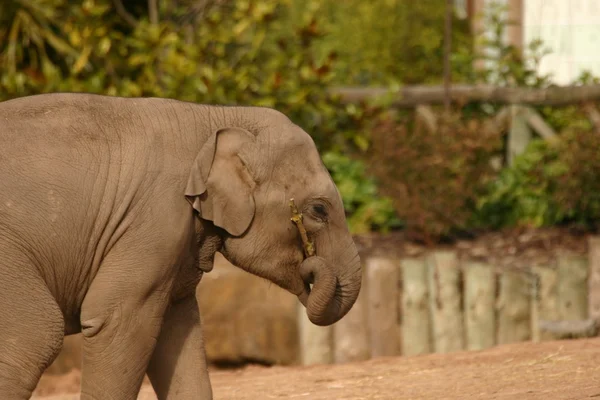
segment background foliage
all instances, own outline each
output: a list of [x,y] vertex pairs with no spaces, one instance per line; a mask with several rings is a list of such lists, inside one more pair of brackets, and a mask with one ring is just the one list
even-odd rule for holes
[[437,120],[437,128],[431,129],[407,116],[381,118],[371,132],[372,145],[368,153],[370,171],[380,180],[382,193],[391,197],[397,214],[406,224],[406,228],[411,238],[431,243],[448,234],[468,231],[478,198],[484,192],[485,186],[496,175],[491,162],[502,148],[502,139],[498,132],[489,129],[484,120],[466,119],[458,112]]
[[[391,117],[382,105],[343,105],[326,91],[331,85],[390,85],[441,82],[442,76],[444,1],[382,0],[370,2],[355,0],[149,0],[4,0],[0,15],[0,100],[32,94],[57,91],[81,91],[119,96],[159,96],[203,103],[258,105],[278,108],[311,134],[342,194],[351,229],[356,233],[404,228],[412,237],[430,242],[468,232],[519,225],[541,226],[571,223],[591,230],[600,216],[598,137],[579,107],[541,107],[537,109],[562,137],[555,146],[536,140],[511,168],[491,169],[490,162],[502,156],[504,132],[490,131],[485,123],[498,109],[498,105],[475,103],[456,108],[451,117],[440,119],[434,131],[419,128],[412,114],[403,112]],[[505,86],[545,87],[550,77],[537,75],[537,66],[546,52],[543,43],[531,42],[525,56],[502,40],[507,23],[498,8],[487,15],[486,24],[494,33],[489,39],[471,35],[467,21],[454,18],[452,65],[453,82],[487,82]],[[472,68],[477,57],[488,61],[483,69]],[[597,82],[597,78],[585,73],[579,83]],[[482,54],[473,53],[474,42],[487,50]]]

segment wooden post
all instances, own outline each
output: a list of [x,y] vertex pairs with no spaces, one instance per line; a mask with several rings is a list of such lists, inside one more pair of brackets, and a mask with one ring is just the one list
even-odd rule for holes
[[523,15],[524,13],[523,0],[508,0],[508,17],[509,23],[507,27],[507,31],[508,43],[518,49],[520,53],[522,53],[523,45]]
[[299,304],[297,309],[300,349],[300,361],[302,365],[329,364],[333,362],[332,338],[333,326],[318,326],[312,323],[308,318],[305,307]]
[[437,118],[431,107],[427,105],[417,105],[415,108],[415,122],[418,123],[422,122],[425,126],[429,133],[435,133],[437,129],[438,123]]
[[334,359],[336,363],[342,363],[356,361],[366,360],[370,358],[370,352],[367,323],[368,325],[367,317],[366,272],[363,276],[362,288],[355,303],[349,312],[339,321],[333,325],[333,335]]
[[495,302],[495,274],[492,268],[485,264],[478,262],[468,262],[463,272],[465,277],[465,309],[466,331],[466,346],[468,350],[478,350],[488,348],[494,346],[496,335]]
[[431,342],[431,328],[429,312],[429,297],[427,273],[427,266],[423,258],[406,258],[401,261],[403,289],[402,294],[402,355],[408,355],[423,354],[430,353],[432,349]]
[[531,302],[532,286],[529,278],[524,272],[510,271],[504,271],[500,277],[500,290],[497,304],[498,320],[498,333],[497,344],[504,344],[525,341],[531,339]]
[[444,39],[444,55],[443,59],[444,67],[444,107],[446,114],[449,114],[451,105],[450,89],[451,81],[451,64],[450,60],[452,47],[452,19],[454,10],[453,7],[453,0],[446,0]]
[[529,107],[524,107],[523,109],[524,117],[529,125],[537,134],[543,138],[548,141],[552,141],[557,139],[557,135],[553,128],[544,120],[540,114],[536,112],[533,108]]
[[371,357],[399,355],[400,349],[400,332],[398,323],[399,317],[398,291],[399,287],[399,269],[398,262],[388,258],[378,257],[371,257],[366,262],[367,288],[367,315],[371,353]]
[[589,300],[588,304],[589,316],[591,318],[600,320],[600,236],[591,236],[588,241],[588,252],[590,273],[588,281],[588,286]]
[[537,280],[537,286],[536,290],[537,294],[533,299],[532,326],[532,340],[536,342],[544,340],[553,340],[557,337],[550,332],[546,331],[540,329],[540,321],[556,321],[558,318],[558,275],[556,269],[546,266],[536,266],[531,269]]
[[587,294],[588,286],[587,282],[588,274],[588,261],[586,257],[565,252],[560,252],[557,257],[558,263],[558,314],[560,320],[585,320],[588,316],[588,298]]
[[540,342],[540,325],[539,327],[540,317],[539,301],[540,293],[540,277],[535,273],[533,267],[531,270],[532,276],[531,290],[532,290],[530,306],[531,304],[531,340],[534,342]]
[[430,309],[434,352],[439,353],[446,353],[464,349],[464,338],[463,319],[461,303],[461,277],[458,258],[455,251],[433,251],[428,258],[428,282],[430,297]]
[[528,125],[524,110],[520,105],[510,105],[511,115],[511,127],[508,136],[507,155],[508,165],[512,165],[517,156],[524,152],[532,137],[531,131]]
[[[471,22],[471,35],[474,37],[479,37],[485,33],[485,23],[484,18],[485,4],[485,0],[469,0],[469,18]],[[480,45],[478,40],[474,40],[474,51],[476,58],[473,66],[476,71],[482,71],[485,67],[485,62],[482,57],[484,54],[485,49]]]

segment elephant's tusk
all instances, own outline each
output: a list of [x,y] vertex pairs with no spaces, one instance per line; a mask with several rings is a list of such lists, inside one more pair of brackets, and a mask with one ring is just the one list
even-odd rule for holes
[[292,214],[291,221],[295,223],[300,233],[302,239],[304,251],[306,256],[310,257],[315,255],[314,245],[308,238],[307,232],[303,224],[303,218],[302,213],[299,212],[296,206],[293,197],[290,201],[290,207]]

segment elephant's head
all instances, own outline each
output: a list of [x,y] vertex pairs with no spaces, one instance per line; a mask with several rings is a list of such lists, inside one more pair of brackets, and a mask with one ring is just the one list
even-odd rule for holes
[[[309,319],[316,325],[331,325],[345,315],[356,301],[361,285],[361,266],[357,250],[348,230],[341,197],[321,159],[314,143],[309,135],[280,113],[267,109],[255,108],[248,112],[252,117],[242,114],[232,127],[220,129],[208,140],[198,155],[188,181],[186,194],[201,218],[211,222],[222,231],[223,245],[220,251],[233,264],[249,272],[269,280],[296,295],[306,307]],[[292,197],[302,214],[304,225],[316,248],[316,255],[305,259],[300,234],[291,219],[289,202]]]

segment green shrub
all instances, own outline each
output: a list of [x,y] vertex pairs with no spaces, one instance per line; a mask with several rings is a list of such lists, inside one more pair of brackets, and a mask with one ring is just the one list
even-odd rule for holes
[[[318,47],[320,53],[327,54],[334,50],[340,60],[334,65],[335,84],[354,85],[406,84],[440,82],[443,76],[443,44],[445,9],[445,0],[430,0],[426,1],[402,0],[368,1],[360,0],[321,0],[317,22],[326,29]],[[472,48],[469,22],[465,19],[453,18],[453,59],[467,55]],[[465,80],[465,73],[460,69],[455,69],[455,81]],[[301,10],[306,7],[305,0],[294,0],[295,10]]]
[[356,234],[368,232],[374,230],[386,231],[401,226],[401,223],[395,214],[391,199],[379,196],[374,180],[367,176],[364,164],[360,161],[336,152],[324,153],[323,160],[338,188],[342,197],[347,214],[348,222],[351,232]]
[[557,148],[548,145],[545,141],[537,139],[531,142],[524,153],[515,158],[513,166],[502,169],[497,179],[490,184],[485,195],[478,199],[476,220],[476,224],[487,227],[499,228],[522,225],[542,226],[555,223],[563,218],[552,202],[551,193],[557,177],[567,172],[564,165],[556,164],[558,153]]
[[129,22],[117,14],[112,1],[100,0],[69,3],[63,0],[45,0],[36,6],[17,0],[9,0],[5,17],[0,18],[0,62],[4,68],[0,69],[0,98],[4,99],[31,94],[56,91],[81,91],[122,96],[157,96],[204,103],[252,105],[273,107],[282,111],[311,134],[322,152],[341,141],[336,137],[354,122],[345,116],[345,108],[336,102],[326,91],[331,82],[334,56],[328,53],[317,56],[316,43],[322,36],[321,28],[316,22],[319,0],[308,0],[293,25],[289,24],[290,0],[207,1],[208,7],[195,17],[191,4],[160,1],[159,22],[150,22],[143,3],[125,3],[134,20]]
[[513,165],[502,170],[498,178],[490,184],[485,195],[478,200],[476,218],[479,225],[500,228],[510,226],[529,226],[538,227],[562,224],[573,224],[586,229],[597,229],[600,216],[600,134],[587,130],[572,130],[564,133],[558,142],[548,142],[541,139],[533,140],[524,153],[517,157]]

